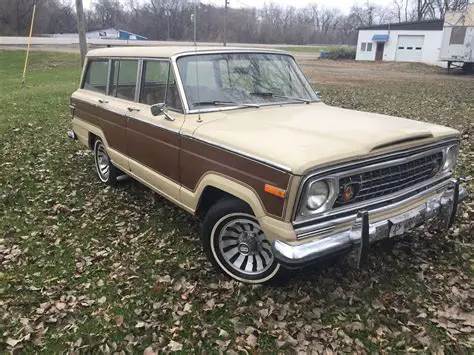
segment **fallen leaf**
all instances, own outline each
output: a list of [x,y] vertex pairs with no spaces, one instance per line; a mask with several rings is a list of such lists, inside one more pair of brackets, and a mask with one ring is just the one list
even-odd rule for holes
[[168,343],[168,348],[172,351],[181,351],[183,349],[183,345],[180,343],[173,340],[170,340],[169,345]]

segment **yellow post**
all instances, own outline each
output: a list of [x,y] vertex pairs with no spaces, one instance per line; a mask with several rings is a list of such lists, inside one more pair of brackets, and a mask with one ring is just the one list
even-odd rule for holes
[[29,37],[24,66],[22,80],[22,86],[25,82],[25,80],[27,65],[29,56],[29,52],[31,44],[32,34],[34,24],[36,5],[36,0],[33,7],[32,18],[32,20],[30,26]]

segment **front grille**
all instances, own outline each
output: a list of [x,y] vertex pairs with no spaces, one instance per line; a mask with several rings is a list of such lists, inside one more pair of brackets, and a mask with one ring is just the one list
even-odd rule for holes
[[[342,177],[339,181],[339,192],[333,207],[339,207],[369,200],[379,197],[383,197],[410,187],[427,180],[435,175],[439,170],[442,165],[443,159],[442,152],[436,152],[423,157],[418,158],[396,165],[371,170],[358,174]],[[351,186],[352,194],[347,194],[347,186]],[[347,198],[352,195],[352,198]]]

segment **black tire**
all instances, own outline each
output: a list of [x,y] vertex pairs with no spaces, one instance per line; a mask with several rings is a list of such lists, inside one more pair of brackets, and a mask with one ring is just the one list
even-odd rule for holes
[[[203,221],[201,232],[201,242],[208,259],[214,267],[230,277],[238,281],[255,284],[266,283],[276,279],[283,270],[273,255],[270,244],[266,239],[263,232],[259,229],[258,222],[249,206],[244,202],[235,198],[226,198],[219,201],[210,208]],[[237,255],[236,260],[230,261]],[[235,255],[229,258],[231,254]]]
[[118,169],[113,165],[107,152],[105,146],[100,138],[97,138],[94,143],[94,162],[97,174],[100,180],[107,185],[112,186],[116,185],[117,181]]

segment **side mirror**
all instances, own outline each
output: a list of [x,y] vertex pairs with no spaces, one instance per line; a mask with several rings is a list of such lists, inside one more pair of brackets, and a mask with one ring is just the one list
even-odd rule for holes
[[153,116],[157,116],[164,115],[166,120],[173,121],[176,120],[166,112],[166,104],[164,103],[159,103],[151,106],[150,109]]
[[157,103],[159,104],[155,104],[150,107],[151,112],[153,116],[158,116],[165,113],[164,112],[166,107],[165,103]]

